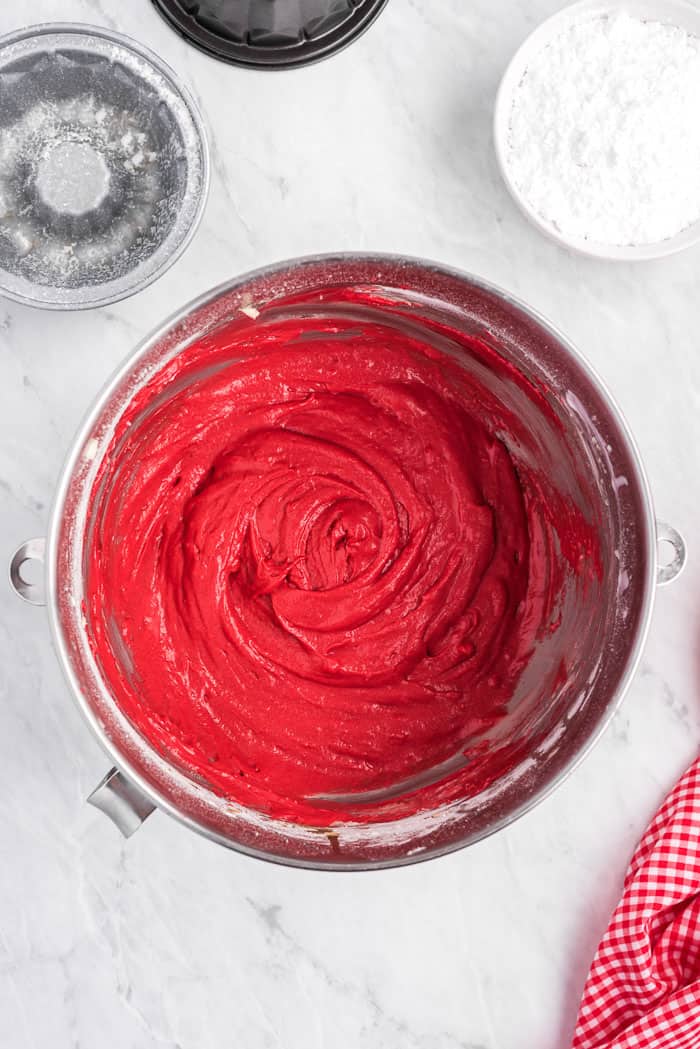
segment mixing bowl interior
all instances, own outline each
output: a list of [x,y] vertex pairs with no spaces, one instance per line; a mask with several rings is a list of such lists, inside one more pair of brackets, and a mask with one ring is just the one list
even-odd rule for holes
[[[627,433],[598,382],[560,338],[526,310],[474,280],[417,263],[388,259],[330,259],[309,261],[256,274],[213,294],[152,338],[127,365],[93,411],[64,476],[51,539],[55,589],[54,624],[59,648],[88,718],[121,767],[171,812],[226,844],[289,863],[351,867],[409,862],[463,845],[513,819],[551,789],[603,727],[632,670],[647,623],[651,601],[650,510],[644,479]],[[369,327],[425,346],[455,369],[450,381],[478,391],[472,412],[505,446],[530,497],[530,570],[539,565],[536,642],[519,668],[503,715],[475,728],[459,751],[416,766],[415,774],[395,784],[371,778],[339,796],[330,788],[319,802],[319,818],[294,821],[231,801],[202,769],[195,775],[178,754],[138,731],[117,696],[116,677],[126,678],[139,702],[139,678],[132,675],[132,654],[120,644],[119,624],[112,623],[108,662],[96,657],[95,632],[110,630],[110,610],[86,602],[95,545],[118,537],[104,535],[105,509],[129,487],[129,471],[109,469],[124,451],[147,446],[154,422],[174,404],[193,397],[204,379],[225,369],[241,340],[261,342],[288,323],[301,323],[313,336],[325,335],[310,352],[343,354]],[[163,384],[164,369],[177,357],[177,379]],[[507,667],[494,666],[488,681],[495,690]],[[226,330],[224,357],[211,336]]]

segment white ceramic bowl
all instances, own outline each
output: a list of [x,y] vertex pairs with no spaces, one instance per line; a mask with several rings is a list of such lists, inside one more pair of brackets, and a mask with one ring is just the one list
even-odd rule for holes
[[623,11],[641,19],[677,25],[700,38],[700,7],[684,0],[580,0],[544,21],[523,43],[511,61],[502,79],[496,102],[494,124],[494,142],[499,167],[506,185],[516,203],[533,224],[552,240],[576,252],[602,259],[622,261],[638,261],[655,259],[676,253],[700,241],[700,220],[678,234],[662,241],[635,246],[605,244],[580,237],[567,236],[537,212],[522,194],[512,179],[509,167],[508,143],[510,119],[515,92],[533,58],[553,40],[574,25],[591,17]]

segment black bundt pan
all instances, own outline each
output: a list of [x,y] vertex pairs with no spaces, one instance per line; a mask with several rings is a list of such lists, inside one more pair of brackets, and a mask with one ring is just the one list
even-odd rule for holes
[[330,56],[348,45],[365,31],[384,7],[388,0],[153,0],[156,7],[166,19],[187,41],[212,56],[230,63],[258,69],[286,69],[300,67]]

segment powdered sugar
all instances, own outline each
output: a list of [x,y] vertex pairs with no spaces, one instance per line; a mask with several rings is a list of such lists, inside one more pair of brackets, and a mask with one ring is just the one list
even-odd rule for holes
[[537,213],[564,235],[610,245],[644,245],[670,239],[700,219],[700,39],[676,26],[638,19],[626,13],[592,16],[561,33],[531,60],[514,94],[507,142],[509,172],[516,187]]

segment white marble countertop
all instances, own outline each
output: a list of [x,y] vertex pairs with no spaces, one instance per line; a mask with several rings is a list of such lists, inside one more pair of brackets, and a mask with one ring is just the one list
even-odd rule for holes
[[537,22],[562,5],[556,0],[392,1],[369,33],[341,55],[304,71],[270,75],[226,67],[190,48],[171,31],[147,0],[32,0],[29,5],[0,4],[0,32],[43,20],[89,21],[126,31],[153,48],[179,71],[200,99],[211,134],[214,182],[204,222],[191,248],[167,275],[144,293],[108,310],[56,315],[0,302],[0,550],[6,558],[22,539],[43,534],[57,474],[83,412],[117,363],[172,309],[232,274],[284,257],[336,249],[374,249],[430,257],[482,275],[519,295],[562,327],[607,378],[638,437],[660,514],[691,539],[690,566],[680,581],[660,593],[644,662],[621,712],[595,751],[554,797],[505,832],[451,857],[399,871],[357,875],[309,873],[271,866],[223,850],[157,813],[128,843],[84,800],[108,764],[74,707],[50,647],[46,615],[0,590],[0,1045],[9,1049],[225,1049],[566,1049],[590,958],[618,896],[629,854],[658,801],[696,754],[700,720],[700,560],[691,545],[698,522],[697,448],[700,441],[699,251],[637,267],[597,263],[566,255],[526,225],[499,182],[490,140],[490,119],[498,79],[515,46]]

